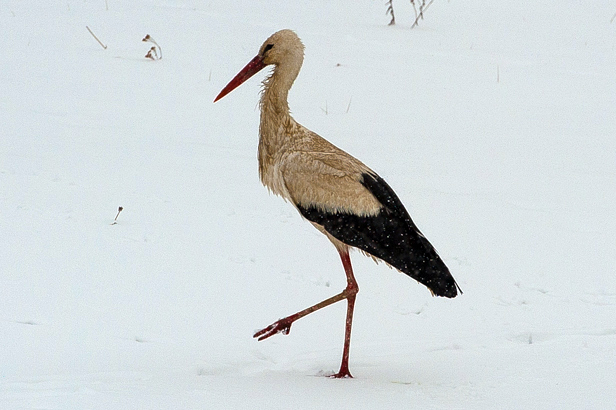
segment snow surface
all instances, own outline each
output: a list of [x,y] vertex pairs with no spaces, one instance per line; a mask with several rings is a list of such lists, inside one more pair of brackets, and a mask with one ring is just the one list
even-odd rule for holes
[[[30,2],[4,0],[0,12],[0,409],[310,409],[314,408],[519,409],[604,409],[616,407],[616,10],[613,0],[523,2],[435,0],[418,28],[410,29],[414,15],[409,2],[394,2],[398,25],[389,27],[382,0],[247,1],[166,0]],[[260,74],[214,105],[215,94],[252,58],[265,38],[282,27],[295,29],[306,44],[306,61],[289,99],[296,120],[369,164],[395,188],[419,227],[439,251],[465,293],[456,299],[432,298],[424,286],[357,253],[352,257],[359,285],[351,352],[352,380],[333,380],[322,376],[338,369],[343,342],[344,302],[297,321],[290,334],[256,342],[251,332],[340,291],[346,282],[336,250],[286,202],[270,195],[258,182],[256,158]],[[148,33],[163,47],[164,59],[155,62],[143,58],[151,44],[140,41]],[[86,30],[88,25],[108,48],[104,50]],[[125,208],[112,225],[119,205]]]

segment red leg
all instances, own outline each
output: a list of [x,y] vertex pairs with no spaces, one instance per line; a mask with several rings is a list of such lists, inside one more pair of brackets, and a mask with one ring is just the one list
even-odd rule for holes
[[309,314],[344,299],[347,299],[347,312],[345,330],[345,338],[343,354],[341,366],[339,372],[332,376],[335,378],[348,378],[352,377],[348,367],[352,321],[355,301],[359,288],[353,274],[350,258],[347,250],[339,252],[345,271],[347,278],[347,287],[340,293],[308,308],[287,317],[280,319],[269,326],[255,333],[253,337],[258,338],[259,341],[266,339],[276,334],[281,333],[287,335],[290,331],[291,325],[296,321]]
[[359,288],[353,274],[350,258],[348,252],[340,253],[340,254],[347,278],[347,288],[344,290],[349,292],[347,299],[347,313],[345,325],[345,336],[343,354],[340,371],[332,376],[334,378],[350,378],[354,377],[350,373],[348,364],[349,360],[351,331],[354,308],[355,301]]

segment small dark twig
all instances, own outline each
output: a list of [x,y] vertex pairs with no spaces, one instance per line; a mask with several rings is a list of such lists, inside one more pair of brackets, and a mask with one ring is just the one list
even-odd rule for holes
[[110,225],[114,225],[117,224],[117,220],[119,216],[120,213],[122,212],[123,208],[121,205],[118,209],[118,211],[114,219],[114,222]]
[[89,32],[101,46],[105,49],[107,49],[107,46],[102,43],[98,38],[87,25],[86,27]]

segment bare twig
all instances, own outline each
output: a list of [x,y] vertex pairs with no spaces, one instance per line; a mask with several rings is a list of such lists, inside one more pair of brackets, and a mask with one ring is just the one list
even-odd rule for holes
[[[415,19],[411,27],[412,28],[418,25],[420,19],[423,20],[424,18],[424,13],[430,6],[435,0],[430,0],[428,3],[428,0],[409,0],[412,6],[415,14]],[[393,7],[393,0],[387,0],[385,4],[387,5],[386,14],[391,16],[391,20],[389,25],[395,25],[395,17]]]
[[415,0],[410,0],[411,3],[413,7],[415,15],[416,21],[418,17],[417,9],[415,4]]
[[411,28],[413,28],[418,25],[419,19],[424,19],[423,14],[429,7],[434,1],[435,0],[431,0],[426,4],[425,0],[422,0],[422,2],[419,9],[419,14],[416,18]]
[[610,21],[610,25],[616,18],[616,12],[612,17]]
[[349,103],[348,102],[346,113],[348,113],[350,109],[352,98],[350,98]]
[[89,32],[95,39],[103,48],[103,49],[107,49],[107,46],[102,43],[92,31],[87,25],[86,27]]
[[424,18],[423,13],[424,9],[426,6],[426,0],[422,0],[422,1],[419,8],[419,16],[416,16],[416,22],[419,18],[423,20]]
[[389,24],[390,25],[395,25],[395,18],[392,1],[394,0],[389,0],[386,2],[387,6],[386,14],[392,15],[391,16],[391,20]]

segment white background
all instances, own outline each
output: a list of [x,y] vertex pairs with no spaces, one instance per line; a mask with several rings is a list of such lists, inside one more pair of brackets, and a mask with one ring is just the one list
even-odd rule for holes
[[[394,1],[398,25],[390,27],[382,0],[251,1],[95,1],[29,2],[6,0],[0,6],[0,409],[312,409],[316,408],[519,409],[608,409],[616,403],[616,6],[612,0],[527,2],[435,0],[418,27],[411,29],[414,14],[409,2]],[[334,305],[294,324],[290,334],[256,342],[253,331],[341,291],[347,282],[335,248],[286,202],[267,193],[258,180],[256,160],[259,82],[267,73],[261,73],[215,105],[212,99],[255,54],[267,36],[282,28],[295,29],[306,45],[306,62],[289,97],[296,120],[362,160],[390,182],[417,224],[435,246],[465,293],[456,299],[432,298],[426,287],[355,252],[352,257],[361,291],[358,295],[351,350],[352,380],[332,380],[322,375],[338,370],[343,342],[345,303]],[[143,58],[151,44],[140,41],[148,33],[162,46],[163,60],[151,61]],[[88,25],[108,48],[104,50],[85,29]],[[111,225],[119,206],[125,209]]]

